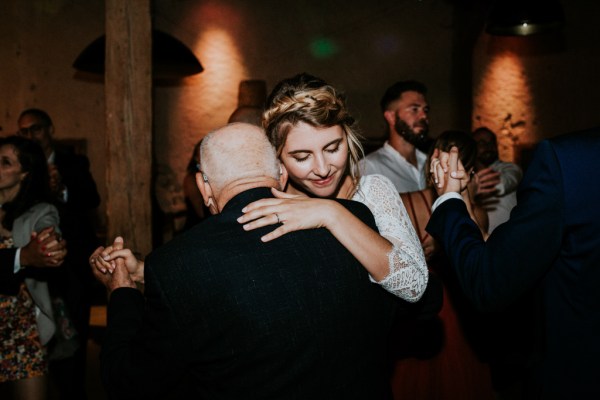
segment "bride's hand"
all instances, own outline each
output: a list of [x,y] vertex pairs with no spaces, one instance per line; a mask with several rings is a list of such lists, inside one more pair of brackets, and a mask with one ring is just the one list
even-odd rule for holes
[[327,226],[335,212],[336,202],[331,200],[311,198],[305,196],[288,194],[273,188],[272,192],[277,198],[263,199],[250,203],[241,211],[245,214],[236,220],[243,225],[244,230],[251,230],[274,224],[280,224],[276,229],[261,238],[263,242],[270,241],[293,231],[323,227]]

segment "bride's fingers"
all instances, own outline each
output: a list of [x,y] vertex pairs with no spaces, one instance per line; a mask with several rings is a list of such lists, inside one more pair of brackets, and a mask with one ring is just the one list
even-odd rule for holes
[[283,225],[271,232],[261,237],[261,241],[264,242],[268,242],[278,238],[284,235],[290,231],[285,225]]
[[244,214],[237,219],[238,222],[243,224],[251,221],[266,217],[273,214],[278,210],[273,206],[264,206],[266,207],[261,207],[257,209],[249,210],[245,211]]
[[[243,230],[251,230],[270,225],[278,224],[278,223],[282,222],[281,215],[276,213],[271,213],[260,218],[252,220],[252,221],[243,225]],[[239,223],[239,218],[238,221]]]

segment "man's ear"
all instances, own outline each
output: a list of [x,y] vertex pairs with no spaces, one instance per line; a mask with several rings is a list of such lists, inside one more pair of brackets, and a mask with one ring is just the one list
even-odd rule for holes
[[392,127],[395,125],[396,119],[396,115],[395,111],[391,110],[386,110],[383,115],[385,117],[384,118],[390,127]]
[[203,172],[196,172],[196,182],[205,204],[209,209],[212,214],[218,214],[218,208],[215,199],[213,195],[212,187],[211,187],[207,177]]
[[283,191],[284,191],[288,180],[288,172],[283,163],[280,163],[280,178],[279,176],[280,190]]

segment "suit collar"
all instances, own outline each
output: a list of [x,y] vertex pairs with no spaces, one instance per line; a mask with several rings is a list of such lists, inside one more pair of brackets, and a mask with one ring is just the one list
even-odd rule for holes
[[271,192],[271,189],[267,187],[260,187],[247,190],[238,194],[228,201],[223,208],[221,214],[237,214],[236,218],[242,214],[241,210],[247,205],[252,202],[264,198],[272,198],[274,197]]

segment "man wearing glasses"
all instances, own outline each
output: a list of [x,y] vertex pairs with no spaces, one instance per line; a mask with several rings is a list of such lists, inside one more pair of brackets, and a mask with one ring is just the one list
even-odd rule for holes
[[[58,293],[64,300],[78,335],[79,346],[74,354],[64,353],[54,355],[63,358],[51,361],[50,368],[51,376],[55,379],[62,398],[69,399],[85,399],[85,360],[92,287],[94,281],[87,265],[87,256],[98,246],[92,219],[93,213],[100,203],[100,198],[94,181],[91,174],[87,157],[62,148],[53,140],[54,128],[51,118],[45,111],[38,109],[28,109],[19,114],[17,135],[32,139],[40,144],[47,158],[50,176],[50,185],[57,198],[56,204],[60,214],[60,227],[69,247],[69,251],[65,259],[63,271],[59,278],[50,283],[52,293]],[[50,349],[50,358],[54,357]]]

